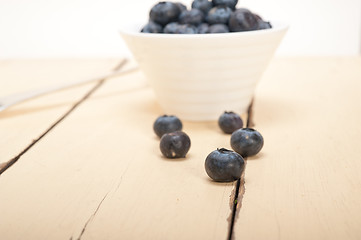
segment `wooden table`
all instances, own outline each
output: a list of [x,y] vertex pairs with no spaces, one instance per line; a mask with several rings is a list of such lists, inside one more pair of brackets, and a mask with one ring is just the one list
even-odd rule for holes
[[[184,130],[191,138],[192,146],[187,158],[180,160],[168,160],[162,157],[158,148],[159,140],[152,131],[153,120],[162,113],[143,75],[137,71],[122,76],[48,95],[20,104],[0,113],[0,162],[1,166],[0,185],[0,240],[26,239],[228,239],[234,211],[233,239],[361,239],[361,57],[289,57],[274,59],[262,79],[256,93],[253,111],[254,126],[264,135],[265,145],[260,154],[247,160],[244,181],[240,182],[238,198],[235,199],[238,183],[216,183],[210,180],[204,171],[204,161],[207,155],[218,147],[230,148],[229,135],[222,134],[215,122],[184,122]],[[109,70],[119,63],[119,59],[70,60],[9,60],[0,62],[0,96],[52,84],[89,78]]]

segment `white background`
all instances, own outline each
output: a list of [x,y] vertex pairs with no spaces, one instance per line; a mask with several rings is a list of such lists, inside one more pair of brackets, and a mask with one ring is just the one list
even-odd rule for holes
[[[96,57],[117,57],[130,54],[118,33],[119,26],[124,22],[137,18],[147,18],[150,7],[158,1],[150,0],[15,0],[0,0],[0,59],[17,58]],[[277,20],[289,23],[290,28],[277,53],[281,55],[359,55],[361,46],[361,0],[246,0],[240,0],[237,7],[246,7],[262,16],[266,20]],[[192,1],[181,1],[189,7]]]

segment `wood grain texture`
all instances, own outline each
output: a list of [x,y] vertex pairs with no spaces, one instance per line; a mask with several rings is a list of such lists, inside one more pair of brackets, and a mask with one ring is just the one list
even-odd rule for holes
[[[192,145],[188,157],[180,160],[168,160],[162,157],[158,148],[159,140],[152,131],[153,120],[162,113],[151,90],[146,84],[144,76],[137,72],[104,83],[97,91],[24,155],[20,161],[0,176],[0,227],[1,239],[204,239],[227,239],[234,183],[222,184],[211,182],[204,171],[204,161],[208,153],[219,147],[230,148],[229,136],[221,133],[215,122],[193,123],[184,121],[184,130],[191,137]],[[257,89],[253,112],[255,126],[265,137],[265,146],[260,154],[248,160],[245,176],[245,191],[234,227],[234,239],[361,239],[361,208],[360,145],[361,129],[359,125],[361,118],[360,98],[361,86],[361,58],[278,58],[273,61]],[[0,130],[34,125],[34,131],[27,130],[25,134],[7,130],[4,135],[9,140],[4,142],[13,152],[48,125],[54,108],[44,108],[35,116],[33,112],[0,118]],[[21,109],[29,109],[63,100],[67,93],[61,96],[35,100],[17,107]],[[75,93],[76,97],[82,95],[82,91]],[[8,152],[0,148],[2,154]]]
[[361,165],[360,157],[361,153],[361,58],[285,58],[272,63],[258,89],[254,108],[256,127],[264,135],[265,145],[261,154],[248,160],[246,172],[246,189],[241,210],[235,228],[235,239],[361,239],[361,177],[360,173]]
[[[78,101],[96,84],[93,83],[88,85],[78,87],[64,91],[58,92],[28,101],[12,107],[3,112],[0,112],[0,132],[1,136],[0,141],[0,164],[4,164],[16,156],[27,147],[73,106]],[[113,68],[120,60],[110,59],[108,60],[85,60],[81,61],[77,60],[10,60],[0,62],[0,96],[6,96],[15,93],[31,90],[61,83],[70,82],[88,79],[107,72]]]
[[15,165],[1,176],[0,187],[2,193],[0,197],[0,210],[2,217],[0,221],[0,233],[9,239],[181,239],[226,239],[229,225],[228,219],[231,213],[230,200],[234,183],[217,184],[210,181],[204,170],[204,161],[208,153],[225,145],[229,147],[229,136],[221,133],[216,123],[196,123],[184,122],[184,129],[192,139],[191,151],[186,159],[176,160],[169,160],[162,157],[159,150],[159,140],[152,131],[152,123],[162,112],[156,103],[151,89],[147,88],[143,76],[138,73],[108,82],[52,131],[47,136],[45,140],[38,143],[24,156],[20,164]]

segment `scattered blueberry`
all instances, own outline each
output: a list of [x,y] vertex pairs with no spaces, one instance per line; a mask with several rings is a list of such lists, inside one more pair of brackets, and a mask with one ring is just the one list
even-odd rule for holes
[[212,2],[208,0],[194,0],[192,3],[191,7],[194,9],[198,9],[202,11],[206,15],[213,6]]
[[175,4],[176,4],[181,12],[187,10],[187,8],[184,4],[180,2],[176,2]]
[[218,6],[214,7],[209,11],[207,16],[206,17],[206,21],[210,24],[228,24],[232,11],[229,7],[221,5],[222,6]]
[[264,140],[262,136],[257,130],[250,128],[242,128],[232,133],[231,138],[231,145],[232,149],[244,157],[252,156],[257,154],[262,148],[264,144]]
[[219,118],[218,120],[218,124],[221,129],[224,133],[230,134],[239,129],[243,127],[243,122],[242,118],[238,114],[231,111],[229,112],[225,111]]
[[153,129],[157,136],[160,137],[166,133],[174,132],[175,131],[181,131],[183,126],[182,123],[178,117],[171,115],[164,115],[157,118],[153,125]]
[[209,28],[209,24],[205,23],[203,23],[199,25],[198,24],[197,31],[199,34],[204,34],[208,33]]
[[152,21],[149,21],[143,28],[141,31],[141,32],[146,33],[162,33],[163,31],[163,30],[162,26]]
[[211,25],[208,29],[208,33],[226,33],[230,32],[228,26],[224,24],[215,24]]
[[204,14],[201,10],[197,9],[190,9],[192,10],[187,10],[182,12],[179,17],[179,23],[184,24],[191,24],[196,26],[200,24],[204,21]]
[[188,152],[190,148],[191,144],[189,136],[185,133],[181,131],[174,131],[176,132],[167,133],[163,135],[160,141],[160,149],[163,155],[168,158],[184,158]]
[[165,2],[160,2],[151,8],[149,16],[151,20],[163,26],[171,22],[175,22],[178,21],[178,18],[181,11],[180,10],[177,4],[171,2],[163,1]]
[[231,32],[237,32],[246,31],[257,30],[259,26],[259,22],[257,18],[252,12],[247,9],[243,8],[239,8],[233,12],[232,13],[229,20],[229,27]]
[[215,181],[222,182],[230,182],[236,180],[240,178],[244,169],[244,160],[242,156],[235,152],[224,148],[220,148],[210,153],[207,157],[205,161],[205,169],[209,177]]
[[224,5],[234,10],[238,2],[238,0],[212,0],[214,6]]

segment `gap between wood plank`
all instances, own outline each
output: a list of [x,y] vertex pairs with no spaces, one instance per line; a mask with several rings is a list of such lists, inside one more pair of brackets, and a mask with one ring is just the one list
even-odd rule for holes
[[44,137],[54,128],[61,122],[71,113],[83,102],[88,98],[104,83],[105,79],[103,79],[98,83],[84,96],[77,102],[62,116],[54,123],[42,134],[37,138],[33,140],[31,144],[30,144],[22,151],[16,156],[7,162],[3,163],[0,166],[0,176],[7,170],[12,166],[29,150],[38,142]]
[[[33,140],[31,144],[30,144],[22,151],[16,156],[8,161],[4,163],[0,163],[0,176],[7,170],[12,166],[29,150],[39,141],[46,135],[61,122],[71,113],[82,103],[87,99],[103,84],[106,79],[102,79],[89,91],[78,101],[62,116],[54,123],[42,134],[37,138]],[[128,61],[127,59],[122,59],[119,64],[115,67],[114,66],[113,71],[117,71],[121,69]]]
[[[247,158],[243,158],[245,159],[244,168],[241,178],[236,181],[236,185],[234,190],[232,191],[232,195],[233,199],[231,201],[232,206],[231,207],[232,211],[230,217],[230,224],[228,236],[227,240],[231,240],[234,238],[233,235],[234,226],[238,215],[240,210],[241,210],[242,205],[242,201],[245,193],[245,174],[247,162]],[[247,116],[246,127],[252,127],[254,126],[253,117],[253,104],[254,100],[252,99],[247,112]]]

